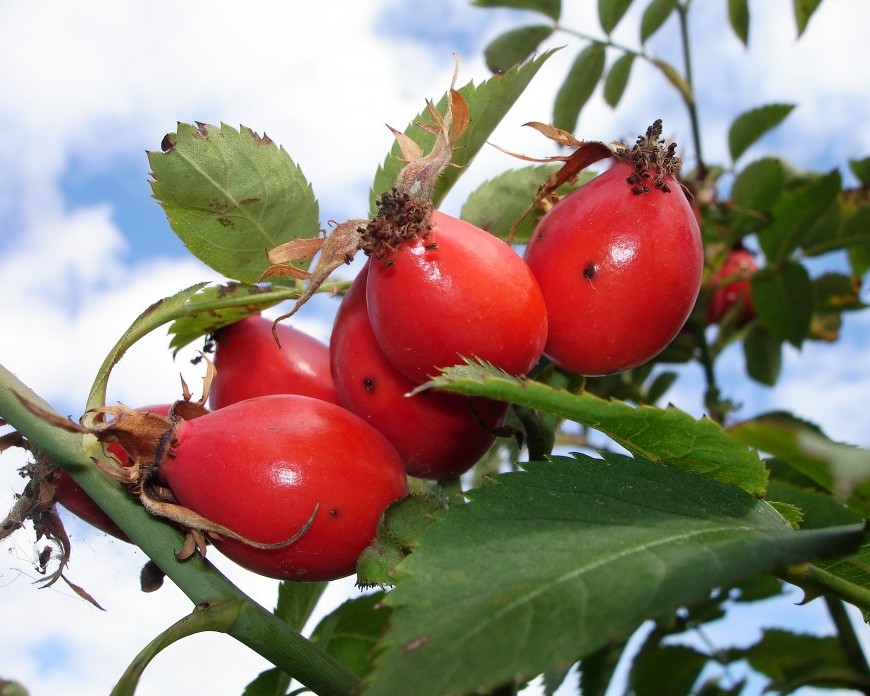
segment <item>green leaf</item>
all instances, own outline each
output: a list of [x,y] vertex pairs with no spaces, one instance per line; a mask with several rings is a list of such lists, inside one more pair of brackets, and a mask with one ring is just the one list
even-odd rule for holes
[[517,28],[509,31],[497,37],[487,45],[484,51],[484,55],[487,67],[494,73],[501,73],[505,72],[515,65],[522,62],[531,56],[542,42],[551,36],[555,28],[550,25],[535,25]]
[[861,301],[860,295],[861,283],[859,279],[843,274],[831,272],[823,274],[813,280],[814,289],[815,307],[815,312],[840,312],[866,309],[868,305]]
[[860,204],[853,206],[845,206],[844,213],[838,237],[841,246],[846,246],[853,275],[861,278],[870,268],[870,204]]
[[615,640],[594,652],[584,657],[580,664],[580,693],[584,696],[606,696],[617,667],[625,651],[628,640]]
[[821,3],[821,0],[793,0],[794,13],[799,37],[804,33],[811,17]]
[[[511,228],[532,202],[540,186],[550,174],[559,169],[559,165],[546,164],[529,166],[506,171],[483,183],[468,196],[461,210],[460,217],[465,220],[505,240],[509,237]],[[516,244],[527,242],[543,214],[540,209],[534,209],[515,230],[513,240]],[[594,178],[594,173],[583,170],[575,183],[561,186],[556,192],[561,196]]]
[[296,286],[277,286],[231,283],[204,287],[191,296],[186,297],[175,320],[169,327],[170,347],[175,355],[182,348],[202,336],[211,334],[223,327],[241,320],[247,316],[260,312],[300,293],[301,289]]
[[641,19],[640,32],[640,40],[643,45],[651,36],[661,28],[676,7],[676,0],[651,0],[644,12]]
[[[523,92],[543,64],[554,51],[547,51],[539,56],[502,74],[493,76],[476,87],[472,82],[458,90],[466,101],[470,118],[470,124],[463,135],[455,145],[456,149],[452,161],[455,166],[447,168],[437,181],[432,203],[437,207],[444,197],[486,142],[493,131]],[[375,201],[379,196],[392,188],[403,166],[399,144],[395,142],[385,161],[377,170],[370,194],[371,211],[376,211]],[[436,137],[416,124],[432,124],[431,116],[426,108],[407,126],[404,133],[410,136],[428,153]],[[447,102],[446,93],[436,105],[440,113],[444,113]]]
[[617,106],[622,97],[628,82],[635,57],[635,55],[630,53],[625,53],[613,63],[608,72],[604,82],[603,94],[607,104],[613,108]]
[[374,592],[345,602],[321,621],[312,633],[311,640],[328,654],[335,658],[360,677],[367,677],[372,668],[371,657],[372,651],[385,629],[391,611],[383,602],[386,593]]
[[680,93],[687,105],[691,105],[695,103],[695,99],[694,94],[689,84],[676,68],[666,61],[659,59],[653,59],[651,62],[661,71],[664,76]]
[[813,284],[807,271],[800,263],[788,261],[776,269],[766,268],[755,273],[751,279],[751,297],[753,305],[760,320],[770,331],[773,336],[783,341],[787,341],[799,348],[807,335],[813,311]]
[[856,675],[846,659],[841,644],[836,637],[793,633],[779,629],[765,629],[761,640],[742,651],[752,668],[771,679],[765,690],[788,694],[803,685],[834,686],[854,682]]
[[728,0],[728,14],[731,27],[744,46],[748,46],[750,18],[748,0]]
[[599,43],[592,43],[583,49],[576,57],[564,81],[558,91],[555,99],[553,117],[553,125],[569,132],[574,132],[583,106],[587,103],[604,72],[606,53],[604,45]]
[[258,674],[257,677],[247,684],[242,692],[242,696],[285,696],[292,680],[287,673],[278,668],[271,668]]
[[274,613],[294,629],[301,632],[310,617],[327,586],[325,582],[285,582],[280,583],[278,589],[278,600]]
[[284,149],[278,147],[268,138],[243,127],[238,131],[223,123],[219,128],[205,124],[191,125],[179,123],[177,133],[167,135],[163,142],[163,152],[149,152],[153,193],[162,206],[174,231],[194,255],[215,270],[229,278],[246,282],[256,282],[270,265],[265,252],[296,237],[313,237],[319,234],[318,206],[311,187]]
[[473,0],[471,4],[480,7],[488,8],[495,7],[505,7],[517,9],[535,11],[546,15],[557,22],[561,13],[561,0]]
[[768,131],[778,125],[791,113],[795,105],[791,104],[772,104],[753,109],[738,116],[732,124],[729,133],[729,147],[732,160],[736,161],[746,150]]
[[685,645],[662,645],[657,641],[647,649],[642,649],[633,662],[629,680],[631,691],[635,696],[659,696],[663,694],[692,694],[692,688],[709,659],[707,655]]
[[529,380],[522,381],[489,365],[469,364],[444,369],[443,373],[422,387],[434,387],[471,395],[483,396],[551,413],[602,432],[633,454],[655,461],[666,461],[685,470],[702,473],[720,482],[734,484],[758,496],[763,495],[767,477],[765,468],[756,453],[736,444],[718,424],[708,419],[697,420],[672,405],[663,410],[652,406],[633,407],[621,401],[604,400],[587,392],[576,394]]
[[862,537],[860,526],[797,533],[765,503],[736,488],[662,464],[607,453],[602,460],[578,455],[525,464],[525,472],[497,475],[495,484],[468,492],[470,504],[453,506],[423,534],[416,551],[401,564],[402,582],[383,600],[394,609],[366,696],[397,695],[411,683],[417,696],[437,696],[493,687],[522,675],[530,676],[595,652],[612,639],[626,636],[647,619],[668,616],[677,608],[704,600],[713,587],[730,586],[789,564],[846,552],[857,546]]
[[[776,201],[772,209],[772,224],[759,232],[759,241],[769,261],[785,259],[795,250],[807,243],[817,244],[820,223],[836,204],[842,182],[839,171],[834,170],[828,174],[816,177],[794,189],[785,191]],[[837,225],[835,224],[826,233],[833,238],[837,233]]]
[[745,361],[748,375],[758,383],[769,386],[775,386],[781,371],[782,361],[782,341],[772,335],[769,330],[759,323],[754,323],[750,328],[743,344]]
[[626,12],[632,4],[632,0],[598,0],[598,11],[600,24],[604,32],[609,36],[624,16]]
[[855,447],[832,441],[819,432],[816,428],[786,413],[775,412],[767,414],[736,424],[728,429],[729,434],[737,441],[775,456],[845,502],[853,512],[866,519],[870,519],[870,450]]
[[775,158],[763,158],[753,162],[740,171],[733,184],[731,194],[732,203],[737,214],[732,226],[731,241],[735,241],[749,232],[754,231],[766,224],[773,206],[782,193],[785,179],[785,174],[781,161]]
[[870,157],[866,157],[862,159],[849,160],[849,165],[850,169],[863,186],[870,186]]

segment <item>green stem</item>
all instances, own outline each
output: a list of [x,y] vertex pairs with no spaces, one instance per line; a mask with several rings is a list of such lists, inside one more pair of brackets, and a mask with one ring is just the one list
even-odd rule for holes
[[86,453],[86,435],[47,424],[26,403],[45,411],[54,412],[51,407],[0,364],[0,416],[51,460],[64,467],[84,490],[184,593],[197,607],[241,600],[244,604],[238,619],[231,626],[228,633],[266,658],[317,693],[348,696],[359,688],[361,680],[278,618],[257,604],[234,585],[209,562],[197,554],[182,563],[176,559],[175,552],[182,547],[183,537],[173,526],[150,515],[137,501],[97,468]]
[[838,637],[846,659],[854,671],[870,679],[870,666],[856,634],[843,602],[836,598],[825,596],[825,601],[828,611],[837,629]]
[[857,585],[812,564],[807,564],[786,569],[780,577],[784,580],[804,589],[812,597],[822,594],[826,596],[831,595],[854,605],[866,613],[870,610],[870,588]]
[[[690,41],[688,27],[688,17],[689,3],[677,3],[677,11],[679,19],[681,40],[683,52],[685,76],[691,96],[695,94]],[[702,151],[701,132],[697,105],[697,101],[693,98],[687,100],[686,95],[682,95],[688,111],[692,132],[694,146],[696,154],[696,177],[700,182],[707,177],[707,168],[705,164]]]

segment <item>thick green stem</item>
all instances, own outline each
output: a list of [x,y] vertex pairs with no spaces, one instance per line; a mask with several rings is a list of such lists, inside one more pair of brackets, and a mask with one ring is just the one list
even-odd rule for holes
[[694,146],[696,154],[696,178],[700,181],[706,178],[707,170],[703,157],[700,125],[697,106],[697,101],[694,97],[695,92],[691,54],[691,48],[688,27],[688,16],[689,2],[677,4],[684,63],[685,77],[692,99],[686,99],[684,94],[684,102],[688,111],[692,132]]
[[870,589],[844,579],[812,564],[806,564],[786,569],[780,577],[784,580],[804,589],[812,597],[820,595],[837,597],[856,606],[864,612],[870,612]]
[[826,595],[825,602],[829,613],[837,629],[838,637],[847,661],[856,672],[870,679],[870,666],[856,634],[852,622],[849,617],[844,604],[841,600]]
[[318,694],[349,695],[359,688],[361,680],[282,621],[250,599],[206,560],[197,554],[182,563],[176,559],[175,552],[181,548],[183,537],[174,527],[152,516],[131,496],[99,470],[88,456],[85,449],[87,436],[45,423],[26,403],[31,404],[44,411],[53,411],[49,405],[0,364],[0,416],[50,459],[66,469],[83,489],[189,598],[196,605],[210,605],[235,600],[244,602],[244,608],[227,633],[259,653]]

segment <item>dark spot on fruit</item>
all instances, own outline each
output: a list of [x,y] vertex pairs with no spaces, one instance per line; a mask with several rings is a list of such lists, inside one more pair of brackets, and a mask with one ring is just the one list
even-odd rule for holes
[[339,516],[340,512],[338,508],[332,508],[329,512],[330,516],[335,518]]
[[364,389],[369,392],[373,391],[375,386],[375,381],[371,378],[367,377],[362,380]]
[[588,280],[592,280],[597,274],[598,270],[598,266],[593,262],[589,262],[584,268],[582,273],[584,278]]

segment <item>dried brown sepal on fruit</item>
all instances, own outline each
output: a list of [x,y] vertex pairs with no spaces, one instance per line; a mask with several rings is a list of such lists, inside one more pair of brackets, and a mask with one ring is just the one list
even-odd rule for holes
[[182,561],[198,550],[202,556],[206,555],[207,535],[220,535],[259,549],[272,549],[284,547],[298,541],[309,529],[317,513],[317,505],[301,529],[288,539],[275,543],[264,544],[247,538],[222,525],[216,523],[177,503],[171,491],[157,482],[159,468],[164,459],[172,456],[172,448],[176,441],[176,427],[180,419],[190,420],[209,413],[205,406],[215,366],[205,357],[207,367],[202,398],[194,402],[186,384],[182,378],[183,398],[172,404],[168,418],[149,411],[139,411],[122,404],[89,410],[77,423],[28,403],[28,408],[51,424],[75,432],[92,435],[103,445],[118,442],[130,457],[126,466],[108,454],[104,460],[94,459],[95,463],[103,472],[126,487],[132,495],[137,495],[147,512],[171,521],[185,531],[186,539],[182,549],[176,556]]
[[[562,166],[541,183],[533,200],[510,230],[508,241],[512,241],[515,233],[522,221],[536,209],[547,211],[558,201],[557,191],[562,185],[574,182],[582,171],[596,162],[609,157],[633,164],[634,170],[627,183],[632,186],[632,192],[639,194],[649,191],[649,182],[656,188],[668,190],[663,178],[668,174],[678,175],[682,161],[675,155],[676,143],[666,144],[662,137],[662,121],[658,118],[634,144],[630,147],[621,142],[581,141],[570,133],[554,126],[534,121],[525,124],[561,146],[573,148],[571,154],[537,158],[501,150],[510,155],[526,161],[542,163],[563,162]],[[651,183],[649,169],[656,171],[656,176]]]
[[[336,224],[330,232],[323,231],[323,236],[311,239],[295,239],[269,250],[266,255],[272,265],[263,272],[260,281],[278,277],[289,277],[307,282],[305,289],[289,311],[275,319],[275,325],[292,316],[309,300],[335,269],[352,261],[358,251],[363,250],[366,254],[382,257],[388,249],[393,249],[404,240],[427,232],[432,208],[431,200],[438,177],[451,162],[454,146],[469,126],[470,116],[466,101],[455,88],[459,65],[457,58],[444,115],[440,114],[431,99],[425,102],[432,124],[415,124],[435,137],[435,142],[428,154],[409,136],[388,125],[397,141],[405,167],[398,173],[394,189],[385,193],[378,199],[378,212],[372,220],[354,219]],[[294,261],[312,258],[318,252],[320,258],[311,273],[293,266]],[[273,334],[278,342],[277,333],[273,326]]]
[[[359,248],[362,232],[368,220],[349,220],[336,225],[330,233],[318,238],[301,240],[297,239],[278,246],[266,253],[272,265],[261,276],[260,281],[275,277],[290,277],[308,281],[305,289],[290,311],[278,317],[273,324],[273,337],[279,342],[277,332],[274,327],[281,321],[290,317],[298,311],[328,278],[331,273],[342,265],[351,263]],[[318,263],[311,272],[301,270],[292,265],[293,261],[310,258],[319,252]]]

